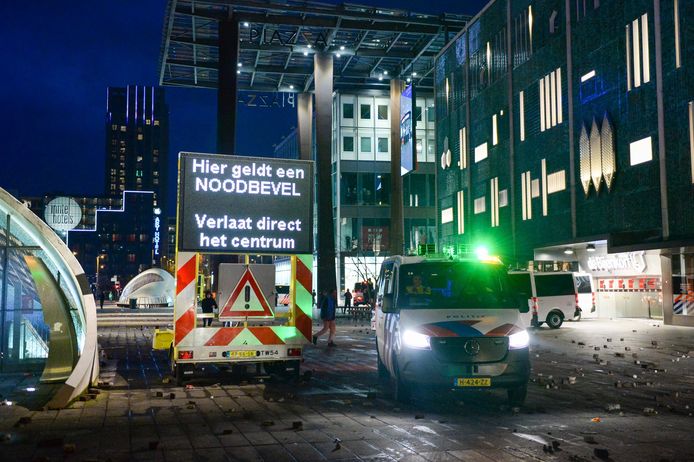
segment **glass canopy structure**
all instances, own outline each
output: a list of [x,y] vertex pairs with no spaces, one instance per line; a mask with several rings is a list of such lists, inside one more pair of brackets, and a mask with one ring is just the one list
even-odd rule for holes
[[94,299],[81,266],[65,244],[45,223],[6,191],[0,188],[0,327],[0,377],[8,378],[15,374],[32,374],[38,378],[38,388],[45,384],[51,391],[46,404],[52,408],[64,407],[97,380],[99,367],[97,349],[96,314]]

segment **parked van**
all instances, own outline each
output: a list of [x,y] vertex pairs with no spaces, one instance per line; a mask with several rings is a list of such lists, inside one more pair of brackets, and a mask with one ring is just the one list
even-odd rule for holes
[[530,311],[522,317],[529,325],[540,326],[545,323],[551,328],[556,329],[560,327],[566,319],[580,318],[581,311],[577,304],[577,294],[573,273],[565,272],[556,272],[542,273],[523,271],[513,271],[508,274],[515,291],[526,294]]
[[525,298],[513,292],[507,272],[498,259],[409,257],[395,256],[386,259],[382,265],[378,282],[375,309],[378,372],[381,377],[390,379],[396,400],[408,400],[412,389],[418,385],[436,385],[450,389],[485,388],[495,387],[507,389],[510,402],[520,404],[525,400],[530,367],[528,348],[529,335],[519,312],[529,310]]

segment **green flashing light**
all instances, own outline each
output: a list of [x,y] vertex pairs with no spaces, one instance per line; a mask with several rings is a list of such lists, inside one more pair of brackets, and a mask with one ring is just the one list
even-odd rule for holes
[[489,253],[488,249],[484,246],[480,246],[476,247],[475,252],[476,256],[481,260],[485,260],[489,258]]

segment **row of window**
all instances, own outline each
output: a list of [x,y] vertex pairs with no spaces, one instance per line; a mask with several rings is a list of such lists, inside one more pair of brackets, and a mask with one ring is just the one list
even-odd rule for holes
[[[343,172],[340,177],[340,201],[342,205],[391,205],[391,175],[387,173],[363,173]],[[434,175],[426,174],[414,174],[403,178],[403,205],[407,207],[433,207],[435,203],[435,182]]]

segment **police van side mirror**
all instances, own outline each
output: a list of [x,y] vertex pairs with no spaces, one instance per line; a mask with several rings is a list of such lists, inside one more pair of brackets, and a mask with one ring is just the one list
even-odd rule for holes
[[396,311],[394,307],[394,302],[393,304],[394,299],[393,294],[383,294],[382,299],[381,308],[384,313],[392,313]]

